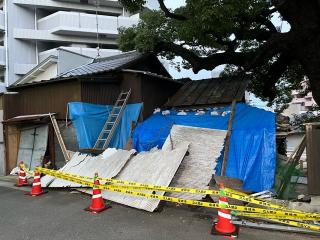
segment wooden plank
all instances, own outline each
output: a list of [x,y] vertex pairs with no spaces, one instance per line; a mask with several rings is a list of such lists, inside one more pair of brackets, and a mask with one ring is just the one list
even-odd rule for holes
[[226,138],[225,145],[224,156],[222,165],[221,176],[225,176],[227,162],[228,158],[230,143],[231,136],[233,123],[234,116],[235,112],[236,100],[235,98],[232,102],[231,107],[231,111],[228,124],[228,128]]
[[315,195],[319,195],[320,193],[320,149],[319,145],[320,141],[320,123],[309,123],[311,124],[306,124],[306,132],[307,142],[306,147],[307,159],[308,181],[308,190],[309,194]]
[[69,161],[70,159],[70,157],[65,145],[58,125],[55,117],[53,116],[55,115],[50,114],[50,118],[56,135],[60,146],[63,154],[66,161]]
[[17,159],[19,147],[20,139],[20,131],[16,125],[5,125],[5,148],[6,162],[5,171],[6,169],[6,174],[9,174],[12,169],[17,166]]

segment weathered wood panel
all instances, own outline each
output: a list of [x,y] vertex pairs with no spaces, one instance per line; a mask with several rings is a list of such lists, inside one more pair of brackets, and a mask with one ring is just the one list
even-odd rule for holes
[[84,102],[96,104],[113,105],[115,102],[121,90],[120,89],[119,83],[116,81],[82,81],[81,86],[81,101]]
[[306,125],[306,131],[307,143],[306,147],[307,153],[307,159],[308,179],[308,188],[309,194],[315,195],[319,195],[320,193],[320,123],[312,123]]
[[81,84],[77,81],[67,81],[65,82],[57,82],[49,84],[45,84],[37,85],[26,87],[19,89],[14,89],[19,93],[17,94],[9,95],[5,94],[4,97],[5,120],[20,115],[40,114],[47,113],[56,113],[56,119],[65,119],[67,108],[67,103],[75,101],[81,101]]
[[5,133],[5,143],[6,169],[6,174],[9,174],[11,170],[15,167],[16,167],[19,147],[20,137],[20,129],[15,125],[7,125],[4,127]]
[[171,81],[166,81],[160,78],[144,75],[142,78],[142,83],[141,81],[142,89],[142,100],[144,104],[143,109],[143,117],[146,118],[152,114],[154,109],[160,107],[162,107],[168,100],[170,98],[180,89],[182,85],[180,83]]

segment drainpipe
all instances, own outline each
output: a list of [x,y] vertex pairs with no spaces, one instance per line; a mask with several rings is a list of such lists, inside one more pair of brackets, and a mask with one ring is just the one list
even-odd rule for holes
[[7,4],[7,0],[5,0],[3,9],[5,16],[5,40],[4,45],[5,49],[6,61],[5,72],[6,74],[5,79],[5,83],[6,87],[9,87],[9,56],[8,39],[8,17]]
[[[36,63],[38,66],[39,62],[39,58],[38,45],[38,40],[35,41],[35,45],[36,51],[35,50],[36,58]],[[35,30],[38,30],[38,26],[37,21],[38,20],[37,17],[37,8],[35,8],[34,21],[35,21],[34,26],[35,24]]]

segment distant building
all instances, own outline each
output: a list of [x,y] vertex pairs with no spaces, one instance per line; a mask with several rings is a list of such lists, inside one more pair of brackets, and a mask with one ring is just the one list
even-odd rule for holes
[[39,0],[0,0],[0,92],[4,92],[6,88],[15,82],[44,60],[57,53],[56,49],[62,47],[67,50],[91,57],[97,57],[97,47],[99,46],[101,58],[120,53],[117,49],[118,27],[128,27],[138,23],[139,18],[139,14],[132,15],[126,11],[118,1],[114,0]]
[[305,92],[308,86],[308,80],[305,78],[301,83],[301,89],[293,90],[292,92],[292,96],[293,98],[289,105],[289,106],[283,113],[283,115],[291,117],[295,114],[298,115],[305,113],[312,110],[312,107],[316,105],[316,103],[313,98],[312,93],[313,92],[308,92],[306,95]]

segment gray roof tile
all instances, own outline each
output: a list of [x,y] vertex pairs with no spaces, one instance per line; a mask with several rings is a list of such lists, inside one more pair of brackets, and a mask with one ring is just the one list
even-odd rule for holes
[[126,65],[142,57],[144,55],[136,51],[132,51],[132,52],[125,53],[109,57],[97,59],[95,60],[91,63],[80,66],[68,71],[61,74],[56,78],[67,78],[81,76],[89,75],[97,73],[105,72],[113,70],[120,69]]

